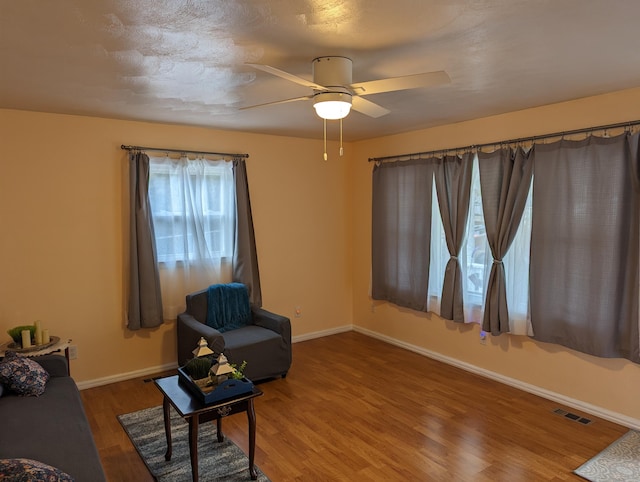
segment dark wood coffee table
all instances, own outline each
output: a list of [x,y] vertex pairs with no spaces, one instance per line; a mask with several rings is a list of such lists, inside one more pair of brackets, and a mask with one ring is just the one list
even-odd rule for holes
[[253,399],[264,394],[254,386],[252,392],[209,404],[205,404],[194,396],[177,376],[156,379],[155,384],[163,395],[163,409],[165,430],[167,442],[167,451],[165,455],[165,460],[170,460],[172,453],[171,426],[170,421],[170,406],[173,406],[177,413],[189,423],[189,444],[193,482],[198,480],[198,454],[197,445],[199,424],[215,420],[217,424],[217,439],[219,443],[225,439],[222,430],[222,418],[238,413],[246,412],[248,417],[249,439],[249,469],[252,481],[257,479],[257,473],[254,466],[256,420]]

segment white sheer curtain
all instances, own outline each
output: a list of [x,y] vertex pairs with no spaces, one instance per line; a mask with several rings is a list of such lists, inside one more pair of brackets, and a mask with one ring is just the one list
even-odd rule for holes
[[[477,155],[473,162],[469,216],[467,222],[466,236],[459,260],[462,269],[465,322],[482,322],[484,305],[489,274],[493,260],[486,236],[482,206],[478,161]],[[511,333],[527,335],[530,329],[528,288],[529,284],[529,251],[531,232],[531,190],[520,227],[511,247],[503,260],[507,281],[507,301],[509,308]],[[446,247],[445,237],[434,187],[431,235],[431,258],[429,278],[429,311],[440,313],[440,302],[445,268],[450,256]]]
[[232,281],[232,261],[235,227],[235,193],[232,163],[221,160],[189,159],[185,156],[175,160],[167,156],[150,158],[149,195],[155,231],[163,306],[165,319],[174,319],[185,307],[185,295],[213,284]]
[[533,335],[530,313],[529,296],[529,276],[532,212],[532,189],[530,185],[529,191],[520,226],[511,246],[503,260],[506,277],[507,302],[509,310],[509,317],[510,333],[516,335]]
[[430,263],[428,287],[428,311],[436,313],[440,313],[440,303],[442,292],[446,264],[450,256],[446,244],[444,230],[438,207],[438,202],[435,184],[435,180],[433,180],[432,197],[432,212],[431,233],[430,256]]

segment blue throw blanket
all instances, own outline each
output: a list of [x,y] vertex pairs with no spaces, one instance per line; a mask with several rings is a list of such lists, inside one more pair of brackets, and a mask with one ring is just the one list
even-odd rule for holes
[[207,293],[207,317],[206,324],[222,332],[242,327],[251,323],[251,311],[250,307],[247,287],[243,284],[239,283],[231,283],[227,284],[216,284],[209,287]]

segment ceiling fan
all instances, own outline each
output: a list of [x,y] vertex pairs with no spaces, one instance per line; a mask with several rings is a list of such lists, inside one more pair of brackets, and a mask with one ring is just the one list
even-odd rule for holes
[[295,83],[311,88],[313,93],[304,96],[244,107],[240,110],[305,100],[313,100],[314,106],[318,115],[324,119],[342,119],[348,115],[351,108],[374,119],[389,114],[389,110],[375,103],[364,98],[364,96],[387,92],[428,87],[449,83],[450,79],[446,72],[438,71],[395,77],[371,81],[352,83],[352,60],[346,57],[338,56],[324,56],[313,59],[312,64],[313,82],[271,66],[251,63],[247,64],[252,67]]

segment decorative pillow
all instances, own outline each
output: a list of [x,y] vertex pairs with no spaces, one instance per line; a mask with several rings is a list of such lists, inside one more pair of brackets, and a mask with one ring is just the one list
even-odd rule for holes
[[33,481],[52,482],[74,482],[73,478],[64,472],[56,468],[35,460],[20,458],[12,459],[0,459],[0,482],[29,482]]
[[49,374],[43,367],[36,362],[25,357],[20,356],[14,352],[7,352],[6,356],[0,363],[0,383],[3,383],[8,389],[13,391],[22,396],[39,396],[44,392],[46,383],[49,379]]

